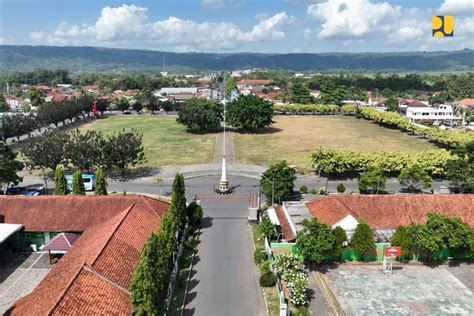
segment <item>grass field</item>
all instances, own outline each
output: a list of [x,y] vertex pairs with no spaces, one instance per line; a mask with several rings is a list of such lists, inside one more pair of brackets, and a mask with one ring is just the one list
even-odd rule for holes
[[143,142],[146,156],[148,161],[143,165],[152,167],[165,166],[179,166],[191,164],[207,163],[213,160],[215,149],[216,134],[193,134],[185,132],[185,128],[177,123],[175,116],[171,116],[131,115],[127,116],[121,115],[115,115],[84,125],[81,130],[92,129],[106,133],[110,133],[124,129],[134,129],[143,134]]
[[320,147],[338,149],[376,151],[396,151],[415,152],[437,148],[427,141],[411,136],[399,131],[382,127],[369,121],[347,116],[276,116],[272,127],[255,134],[244,134],[234,133],[233,138],[236,160],[241,163],[251,163],[261,165],[269,165],[281,160],[285,160],[301,169],[309,169],[309,155],[312,150]]

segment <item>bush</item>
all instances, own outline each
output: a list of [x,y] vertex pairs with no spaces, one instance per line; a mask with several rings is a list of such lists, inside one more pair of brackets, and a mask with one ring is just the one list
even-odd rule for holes
[[346,189],[343,183],[341,183],[337,185],[337,189],[336,187],[338,193],[344,193]]
[[310,193],[313,194],[318,194],[318,190],[314,188],[310,190]]
[[267,271],[271,271],[271,264],[269,260],[266,260],[260,263],[260,268],[261,274],[262,274]]
[[268,259],[267,255],[264,248],[257,248],[254,253],[254,262],[257,264],[259,264],[264,261]]
[[323,187],[318,190],[318,194],[322,195],[326,194],[326,189]]
[[308,307],[303,306],[299,306],[291,310],[291,316],[311,316],[311,314],[307,308]]
[[277,278],[273,272],[269,271],[261,275],[259,280],[260,284],[260,286],[265,287],[271,287],[275,285],[277,281]]
[[300,190],[301,193],[306,194],[308,193],[308,189],[306,185],[301,185]]

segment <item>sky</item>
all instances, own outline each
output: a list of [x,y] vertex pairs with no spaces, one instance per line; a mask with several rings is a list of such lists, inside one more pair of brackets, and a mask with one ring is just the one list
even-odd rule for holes
[[[474,0],[293,0],[164,0],[134,1],[120,0],[0,0],[0,44],[13,45],[87,46],[144,49],[181,52],[211,52],[226,53],[245,52],[278,53],[365,52],[432,51],[474,48]],[[441,38],[432,36],[432,15],[454,15],[454,36]]]

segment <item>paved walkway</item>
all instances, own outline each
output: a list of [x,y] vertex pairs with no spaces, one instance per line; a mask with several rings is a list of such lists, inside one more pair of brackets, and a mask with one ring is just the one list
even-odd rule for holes
[[[234,150],[232,132],[226,130],[225,142],[226,146],[225,145],[226,153],[226,160],[227,164],[235,164],[235,152]],[[214,163],[221,163],[224,151],[224,133],[222,132],[218,134],[217,135],[216,146],[216,150],[214,159]]]
[[[258,286],[258,276],[252,260],[252,243],[249,236],[247,223],[248,205],[247,193],[254,192],[256,188],[249,186],[239,186],[235,195],[241,199],[207,198],[203,193],[201,203],[204,210],[202,233],[189,290],[186,301],[185,315],[227,316],[256,315],[266,315],[265,306],[262,294]],[[239,178],[233,178],[234,184],[239,184]],[[207,190],[211,193],[212,187],[207,186]]]
[[51,268],[48,258],[48,254],[44,252],[38,252],[34,253],[19,253],[9,254],[7,258],[7,262],[3,262],[5,266],[0,268],[0,314],[3,315],[12,304],[17,300],[31,292],[47,274]]

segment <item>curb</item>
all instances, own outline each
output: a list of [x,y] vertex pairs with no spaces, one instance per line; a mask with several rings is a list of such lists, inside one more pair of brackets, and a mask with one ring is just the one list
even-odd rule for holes
[[[259,289],[260,288],[264,298],[265,307],[267,315],[270,316],[267,300],[267,297],[264,288],[262,287],[258,284]],[[248,223],[248,230],[249,230],[252,241],[252,245],[255,253],[256,247],[254,242],[254,238],[250,223],[249,225]],[[257,269],[258,274],[260,277],[260,273],[255,265],[255,263],[253,263],[254,269]]]

